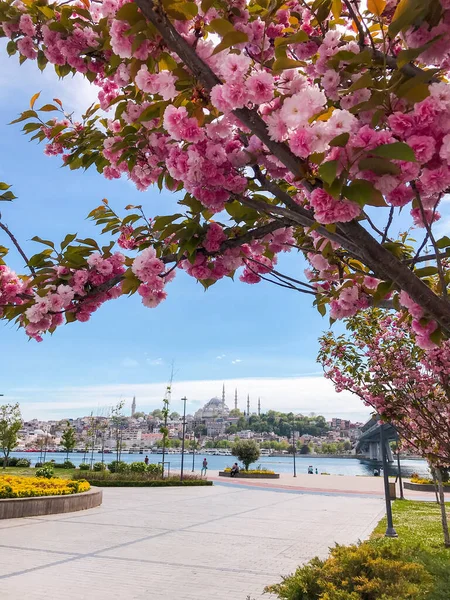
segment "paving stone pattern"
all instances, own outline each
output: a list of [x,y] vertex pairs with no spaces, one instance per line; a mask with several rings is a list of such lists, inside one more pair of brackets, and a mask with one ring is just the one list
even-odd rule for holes
[[379,498],[351,497],[290,492],[215,485],[211,488],[105,488],[102,507],[76,513],[0,521],[0,595],[3,600],[22,598],[29,600],[117,600],[243,600],[260,598],[265,585],[279,580],[281,575],[290,573],[301,563],[317,555],[325,556],[329,546],[337,543],[351,543],[367,537],[383,513],[383,503]]

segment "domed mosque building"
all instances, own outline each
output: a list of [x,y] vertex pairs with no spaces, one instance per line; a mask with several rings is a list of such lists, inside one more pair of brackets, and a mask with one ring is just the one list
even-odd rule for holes
[[225,404],[225,386],[223,386],[222,399],[215,397],[211,399],[200,409],[195,413],[194,418],[196,422],[201,421],[207,426],[207,436],[216,436],[224,433],[230,419],[229,415],[230,411],[229,407]]

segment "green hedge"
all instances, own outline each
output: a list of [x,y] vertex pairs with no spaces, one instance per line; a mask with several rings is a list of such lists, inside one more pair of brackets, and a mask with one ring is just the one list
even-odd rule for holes
[[186,480],[182,481],[178,480],[138,480],[134,481],[126,480],[121,481],[119,480],[111,480],[103,479],[101,480],[89,479],[89,483],[93,486],[104,487],[159,487],[182,486],[184,487],[189,486],[212,486],[213,482],[212,481],[197,479],[199,480]]

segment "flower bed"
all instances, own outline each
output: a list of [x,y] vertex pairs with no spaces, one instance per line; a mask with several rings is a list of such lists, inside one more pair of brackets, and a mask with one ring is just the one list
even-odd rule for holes
[[[233,477],[238,478],[261,479],[279,479],[280,475],[272,471],[266,470],[250,470],[246,471],[242,470]],[[231,477],[231,470],[232,469],[228,468],[223,471],[219,471],[219,477]]]
[[160,474],[145,472],[116,472],[100,471],[102,472],[89,471],[82,474],[76,473],[74,475],[75,479],[83,477],[92,485],[103,487],[150,487],[183,486],[197,486],[212,485],[212,482],[194,475],[184,475],[183,481],[180,481],[179,475],[175,475],[162,479]]
[[0,475],[0,499],[27,498],[46,496],[52,496],[67,495],[85,492],[90,489],[90,484],[84,480],[70,480],[55,478],[24,477],[5,475]]
[[186,479],[182,481],[178,478],[166,478],[168,479],[150,480],[126,480],[114,479],[110,480],[106,479],[95,480],[91,480],[92,485],[100,487],[164,487],[181,486],[185,487],[194,486],[212,486],[213,482],[212,481],[197,479]]
[[[404,482],[404,488],[410,490],[430,492],[435,492],[435,487],[432,479],[420,478],[411,478],[410,482]],[[450,493],[450,482],[445,482],[447,483],[443,483],[445,493]]]

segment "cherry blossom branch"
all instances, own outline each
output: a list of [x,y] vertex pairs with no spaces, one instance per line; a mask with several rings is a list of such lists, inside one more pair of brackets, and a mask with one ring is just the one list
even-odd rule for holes
[[436,256],[436,261],[442,293],[445,299],[447,296],[447,285],[445,279],[445,275],[439,255],[439,250],[430,225],[428,221],[422,201],[420,195],[419,191],[415,182],[410,182],[411,187],[413,190],[421,212],[422,220],[428,234],[430,241],[433,246]]
[[[0,227],[9,237],[19,253],[24,260],[26,265],[32,274],[36,276],[35,268],[29,264],[29,260],[20,245],[16,238],[5,224],[0,221]],[[0,214],[0,220],[1,218],[1,212]]]
[[386,242],[388,234],[389,229],[392,223],[393,218],[394,214],[394,210],[395,210],[393,206],[391,206],[389,213],[388,221],[386,225],[385,229],[383,233],[381,242],[382,244]]

